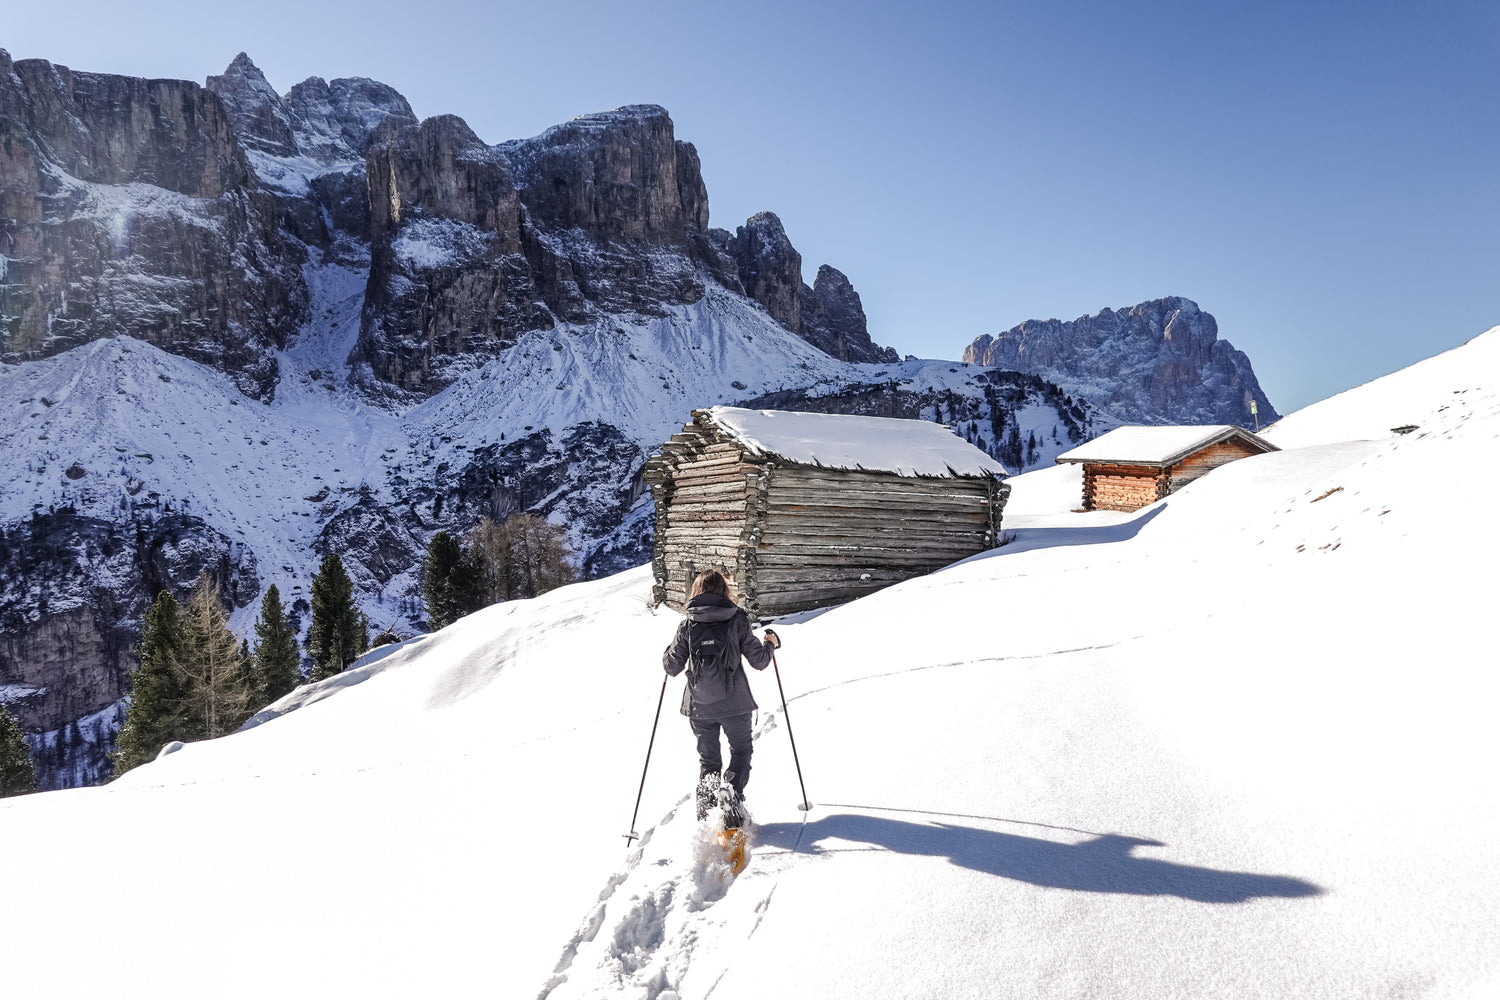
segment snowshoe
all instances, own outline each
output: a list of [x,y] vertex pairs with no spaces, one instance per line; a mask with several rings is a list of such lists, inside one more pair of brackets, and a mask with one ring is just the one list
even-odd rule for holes
[[723,855],[724,862],[731,875],[737,876],[748,864],[749,855],[747,834],[744,829],[736,828],[725,830],[717,834],[715,839]]

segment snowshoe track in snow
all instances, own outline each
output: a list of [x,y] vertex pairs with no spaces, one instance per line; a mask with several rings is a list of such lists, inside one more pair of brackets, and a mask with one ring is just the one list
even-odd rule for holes
[[[599,900],[561,956],[554,975],[542,989],[537,1000],[627,996],[658,1000],[677,1000],[691,970],[694,995],[708,995],[726,972],[732,950],[721,950],[722,945],[751,936],[758,928],[776,884],[772,874],[748,868],[736,878],[724,861],[715,838],[718,816],[699,824],[683,806],[691,800],[687,796],[656,826],[643,833],[639,847],[630,853],[624,868],[611,877]],[[727,908],[717,906],[733,890],[740,905]],[[753,827],[746,827],[753,845]]]

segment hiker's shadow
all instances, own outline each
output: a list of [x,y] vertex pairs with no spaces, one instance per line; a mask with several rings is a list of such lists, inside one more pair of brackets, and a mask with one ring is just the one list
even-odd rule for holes
[[867,848],[821,847],[822,842],[832,840],[866,844],[905,854],[945,857],[964,868],[1040,886],[1086,892],[1174,896],[1205,903],[1239,903],[1257,897],[1304,897],[1321,895],[1321,887],[1294,877],[1218,870],[1133,855],[1134,848],[1165,846],[1152,840],[1114,834],[1099,835],[1078,843],[1066,843],[944,823],[925,824],[864,815],[834,814],[808,824],[778,823],[759,827],[755,836],[759,845],[822,854]]

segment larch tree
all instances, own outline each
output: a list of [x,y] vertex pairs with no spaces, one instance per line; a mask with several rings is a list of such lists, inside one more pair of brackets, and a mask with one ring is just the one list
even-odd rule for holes
[[479,584],[479,606],[498,602],[539,596],[557,587],[576,581],[578,574],[571,562],[569,549],[562,529],[535,515],[519,512],[498,523],[483,517],[466,538],[468,556],[475,566]]
[[273,584],[269,586],[262,600],[260,615],[255,625],[257,641],[255,652],[255,671],[257,691],[261,706],[275,701],[291,691],[301,682],[300,659],[296,636],[291,627],[277,587]]
[[179,661],[183,653],[185,640],[182,628],[180,606],[169,591],[162,590],[145,614],[142,638],[135,651],[139,666],[132,678],[130,700],[124,723],[117,738],[113,762],[116,776],[154,759],[164,744],[172,740],[197,738],[188,723],[185,705],[185,687]]
[[329,553],[322,561],[311,585],[311,622],[308,638],[308,651],[314,663],[312,680],[320,680],[339,674],[364,651],[368,644],[368,622],[355,605],[353,584],[336,553]]
[[206,738],[216,738],[233,731],[245,720],[250,697],[241,655],[241,642],[229,628],[227,615],[220,601],[218,587],[208,573],[199,576],[182,616],[184,649],[179,661],[185,680],[188,715]]
[[36,791],[37,777],[35,765],[22,731],[4,704],[0,702],[0,798],[30,793]]

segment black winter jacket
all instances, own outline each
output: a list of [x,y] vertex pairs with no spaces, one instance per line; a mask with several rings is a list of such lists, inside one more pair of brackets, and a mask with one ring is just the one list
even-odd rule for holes
[[[686,618],[679,626],[673,641],[664,652],[663,665],[667,675],[676,676],[685,670],[689,656],[688,629],[691,622],[716,622],[729,621],[730,642],[755,669],[762,670],[771,663],[774,647],[769,641],[759,639],[752,633],[747,614],[727,598],[714,594],[701,594],[690,601],[686,610]],[[695,698],[691,678],[684,694],[681,712],[693,719],[717,721],[752,712],[758,707],[751,693],[745,673],[742,666],[733,673],[728,696],[712,703],[701,703]]]

